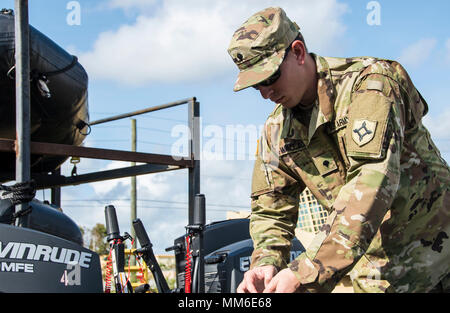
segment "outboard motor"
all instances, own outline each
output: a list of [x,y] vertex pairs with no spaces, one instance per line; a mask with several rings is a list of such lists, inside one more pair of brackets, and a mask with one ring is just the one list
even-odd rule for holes
[[18,227],[13,225],[15,208],[13,203],[8,199],[1,199],[0,204],[0,292],[23,293],[86,293],[103,292],[102,276],[99,256],[94,252],[83,247],[83,241],[81,231],[74,221],[57,209],[49,205],[36,200],[31,201],[26,211],[27,227]]
[[[233,219],[216,222],[206,225],[204,231],[204,243],[205,285],[204,289],[206,293],[235,293],[238,286],[243,279],[245,272],[250,268],[250,260],[253,249],[253,244],[249,232],[249,219]],[[181,289],[184,288],[184,284],[186,271],[186,240],[184,235],[174,240],[174,246],[167,249],[165,251],[174,250],[175,254],[177,281],[177,287]],[[291,260],[295,259],[299,254],[305,251],[305,249],[298,239],[294,238],[292,241],[291,252]]]

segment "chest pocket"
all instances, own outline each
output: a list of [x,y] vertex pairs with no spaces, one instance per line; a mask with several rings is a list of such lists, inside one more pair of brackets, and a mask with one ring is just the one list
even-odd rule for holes
[[288,146],[284,145],[280,152],[285,153],[280,156],[287,166],[297,173],[299,177],[311,191],[319,202],[327,209],[331,207],[338,193],[344,182],[340,169],[343,166],[338,164],[337,157],[332,151],[332,147],[329,145],[328,141],[321,137],[326,135],[322,134],[316,137],[313,137],[308,147],[304,145],[297,144],[296,149],[288,149],[295,146]]
[[280,156],[285,162],[289,166],[298,173],[304,172],[310,178],[320,176],[324,177],[338,170],[336,162],[332,153],[325,148],[323,143],[316,139],[311,142],[308,148],[305,145],[300,139],[291,139],[284,144],[280,149]]
[[332,153],[326,149],[326,145],[325,145],[317,139],[312,141],[308,149],[310,152],[311,158],[319,174],[323,177],[325,177],[330,174],[338,170],[336,162]]
[[305,181],[305,174],[313,176],[320,175],[312,159],[310,154],[302,140],[298,139],[289,139],[280,149],[280,157],[285,163],[288,166],[296,173],[300,176],[301,179]]

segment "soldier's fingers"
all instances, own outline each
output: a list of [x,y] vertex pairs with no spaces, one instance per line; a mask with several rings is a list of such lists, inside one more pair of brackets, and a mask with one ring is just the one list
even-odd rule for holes
[[237,289],[235,290],[239,293],[248,293],[249,291],[247,287],[249,274],[246,272],[242,281],[239,285]]
[[246,287],[245,280],[241,282],[236,290],[238,294],[239,293],[244,293],[248,292],[247,288]]
[[246,283],[246,289],[251,293],[258,293],[256,286],[259,282],[260,278],[257,274],[255,270],[250,270],[252,271],[248,271],[245,276],[244,279]]
[[273,272],[265,271],[264,274],[264,286],[267,286],[269,284],[273,277]]
[[267,284],[263,292],[264,293],[274,293],[276,290],[278,283],[278,279],[276,275],[270,282],[271,283]]
[[257,290],[255,285],[256,281],[254,278],[253,280],[249,281],[246,286],[248,291],[248,292],[253,293],[258,293],[258,290]]

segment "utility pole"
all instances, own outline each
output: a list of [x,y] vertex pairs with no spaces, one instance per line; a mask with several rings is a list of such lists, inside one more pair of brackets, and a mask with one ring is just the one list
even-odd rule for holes
[[[131,212],[130,216],[131,220],[131,225],[130,229],[131,231],[131,235],[134,239],[136,236],[135,231],[133,226],[133,222],[137,217],[137,208],[136,201],[137,203],[136,180],[136,176],[131,176],[131,196],[130,194],[131,201]],[[131,151],[136,152],[137,141],[136,128],[136,119],[131,119]],[[134,255],[132,255],[130,261],[132,266],[136,266],[136,260]],[[131,249],[136,249],[136,241],[134,241]],[[131,166],[135,166],[136,164],[135,162],[131,162]]]

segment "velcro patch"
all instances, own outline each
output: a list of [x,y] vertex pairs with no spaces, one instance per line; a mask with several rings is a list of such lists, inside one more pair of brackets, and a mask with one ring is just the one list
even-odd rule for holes
[[368,83],[367,84],[366,89],[371,90],[377,90],[382,92],[383,90],[383,83],[382,81],[374,80],[370,80],[366,82]]
[[356,94],[354,99],[350,107],[349,118],[349,126],[346,130],[346,135],[347,155],[353,157],[379,159],[384,158],[383,143],[385,138],[391,104],[392,100],[380,93],[371,90]]
[[338,169],[335,161],[334,160],[333,156],[330,152],[326,152],[319,155],[317,156],[312,158],[315,165],[320,174],[324,177],[328,174]]

